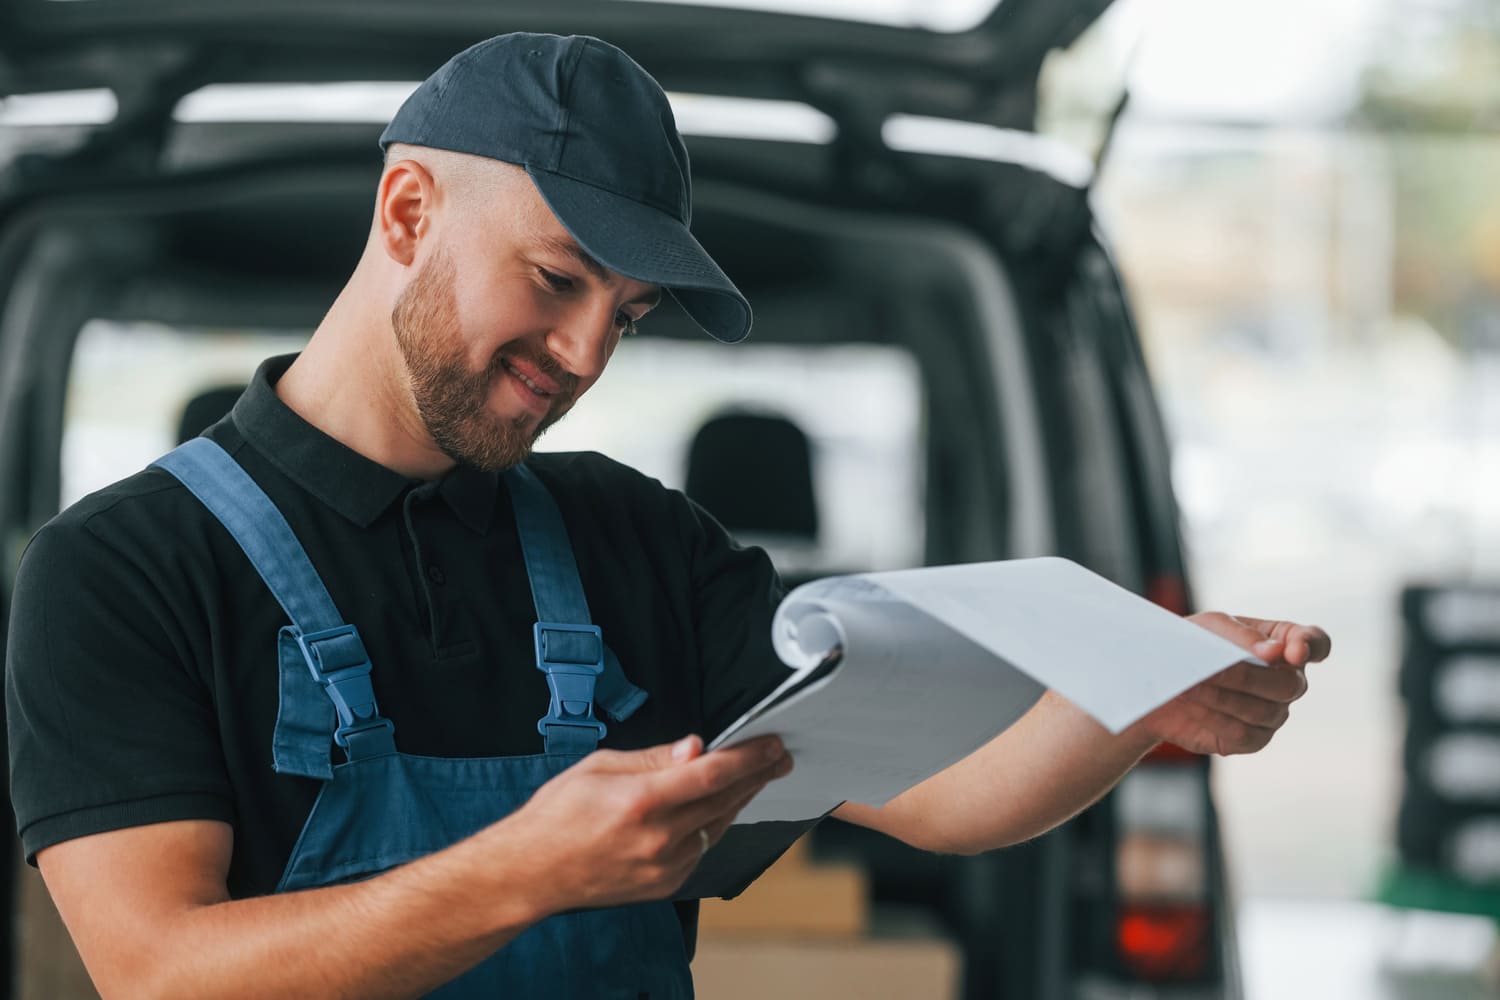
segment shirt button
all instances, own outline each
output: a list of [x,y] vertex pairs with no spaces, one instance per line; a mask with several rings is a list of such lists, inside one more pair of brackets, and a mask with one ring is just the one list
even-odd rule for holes
[[427,567],[427,575],[429,580],[434,584],[440,586],[444,585],[446,581],[445,575],[439,566],[432,564]]

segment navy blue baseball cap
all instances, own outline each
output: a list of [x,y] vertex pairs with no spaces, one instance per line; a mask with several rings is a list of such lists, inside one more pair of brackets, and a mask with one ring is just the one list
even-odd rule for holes
[[620,49],[594,37],[515,33],[490,38],[459,53],[428,77],[402,105],[379,139],[382,150],[397,142],[483,156],[523,166],[556,217],[585,251],[619,275],[664,287],[705,331],[723,342],[736,342],[748,335],[753,317],[747,300],[692,235],[689,159],[664,90],[651,76]]

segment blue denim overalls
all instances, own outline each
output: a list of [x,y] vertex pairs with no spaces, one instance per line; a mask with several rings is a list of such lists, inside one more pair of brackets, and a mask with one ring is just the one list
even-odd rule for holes
[[[273,768],[280,773],[316,778],[324,783],[280,880],[278,892],[358,880],[449,846],[516,810],[544,783],[594,749],[606,727],[593,716],[595,699],[616,721],[631,715],[647,696],[627,680],[590,618],[565,525],[548,491],[524,465],[506,473],[538,619],[534,631],[537,667],[546,672],[552,700],[539,725],[546,753],[527,757],[441,758],[401,754],[396,748],[392,723],[378,711],[370,679],[371,665],[355,626],[344,623],[316,572],[282,515],[238,463],[211,440],[197,437],[155,462],[183,482],[233,535],[292,622],[278,634],[279,704],[273,742]],[[427,995],[442,1000],[521,997],[677,1000],[693,996],[680,922],[670,901],[560,914],[533,926],[467,973]],[[332,765],[329,739],[345,751],[346,763]]]

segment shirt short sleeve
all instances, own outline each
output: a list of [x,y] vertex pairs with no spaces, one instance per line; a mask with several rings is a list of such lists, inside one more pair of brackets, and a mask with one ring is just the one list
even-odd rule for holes
[[707,511],[687,497],[677,494],[682,507],[681,518],[690,561],[700,660],[703,665],[703,712],[706,736],[711,739],[787,678],[788,668],[777,656],[772,645],[771,622],[785,590],[767,554],[760,547],[739,545]]
[[193,665],[192,636],[180,625],[189,596],[163,590],[173,583],[132,553],[128,533],[111,532],[110,508],[84,505],[56,518],[34,537],[19,565],[6,647],[6,700],[12,798],[26,856],[32,863],[38,850],[69,839],[124,827],[181,819],[232,819],[231,801],[209,686]]

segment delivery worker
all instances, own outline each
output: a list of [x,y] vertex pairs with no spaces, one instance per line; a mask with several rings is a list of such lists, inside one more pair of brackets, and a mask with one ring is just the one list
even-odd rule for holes
[[[414,92],[382,135],[385,161],[366,247],[353,274],[300,356],[267,361],[227,418],[148,469],[80,501],[37,534],[20,566],[9,640],[7,688],[14,801],[26,852],[35,862],[104,997],[688,997],[696,908],[667,901],[741,807],[792,764],[774,738],[705,754],[699,734],[717,732],[785,675],[769,644],[779,585],[763,552],[741,548],[684,496],[596,454],[529,455],[532,442],[597,380],[621,339],[668,293],[713,337],[737,342],[750,330],[750,306],[689,233],[689,163],[664,92],[623,52],[594,38],[515,34],[489,39],[455,56]],[[1086,806],[1163,738],[1203,752],[1244,753],[1264,746],[1305,688],[1303,666],[1329,652],[1319,629],[1205,614],[1200,623],[1274,664],[1230,668],[1115,737],[1051,694],[990,745],[879,809],[847,803],[836,814],[931,850],[972,853],[1035,836]]]

